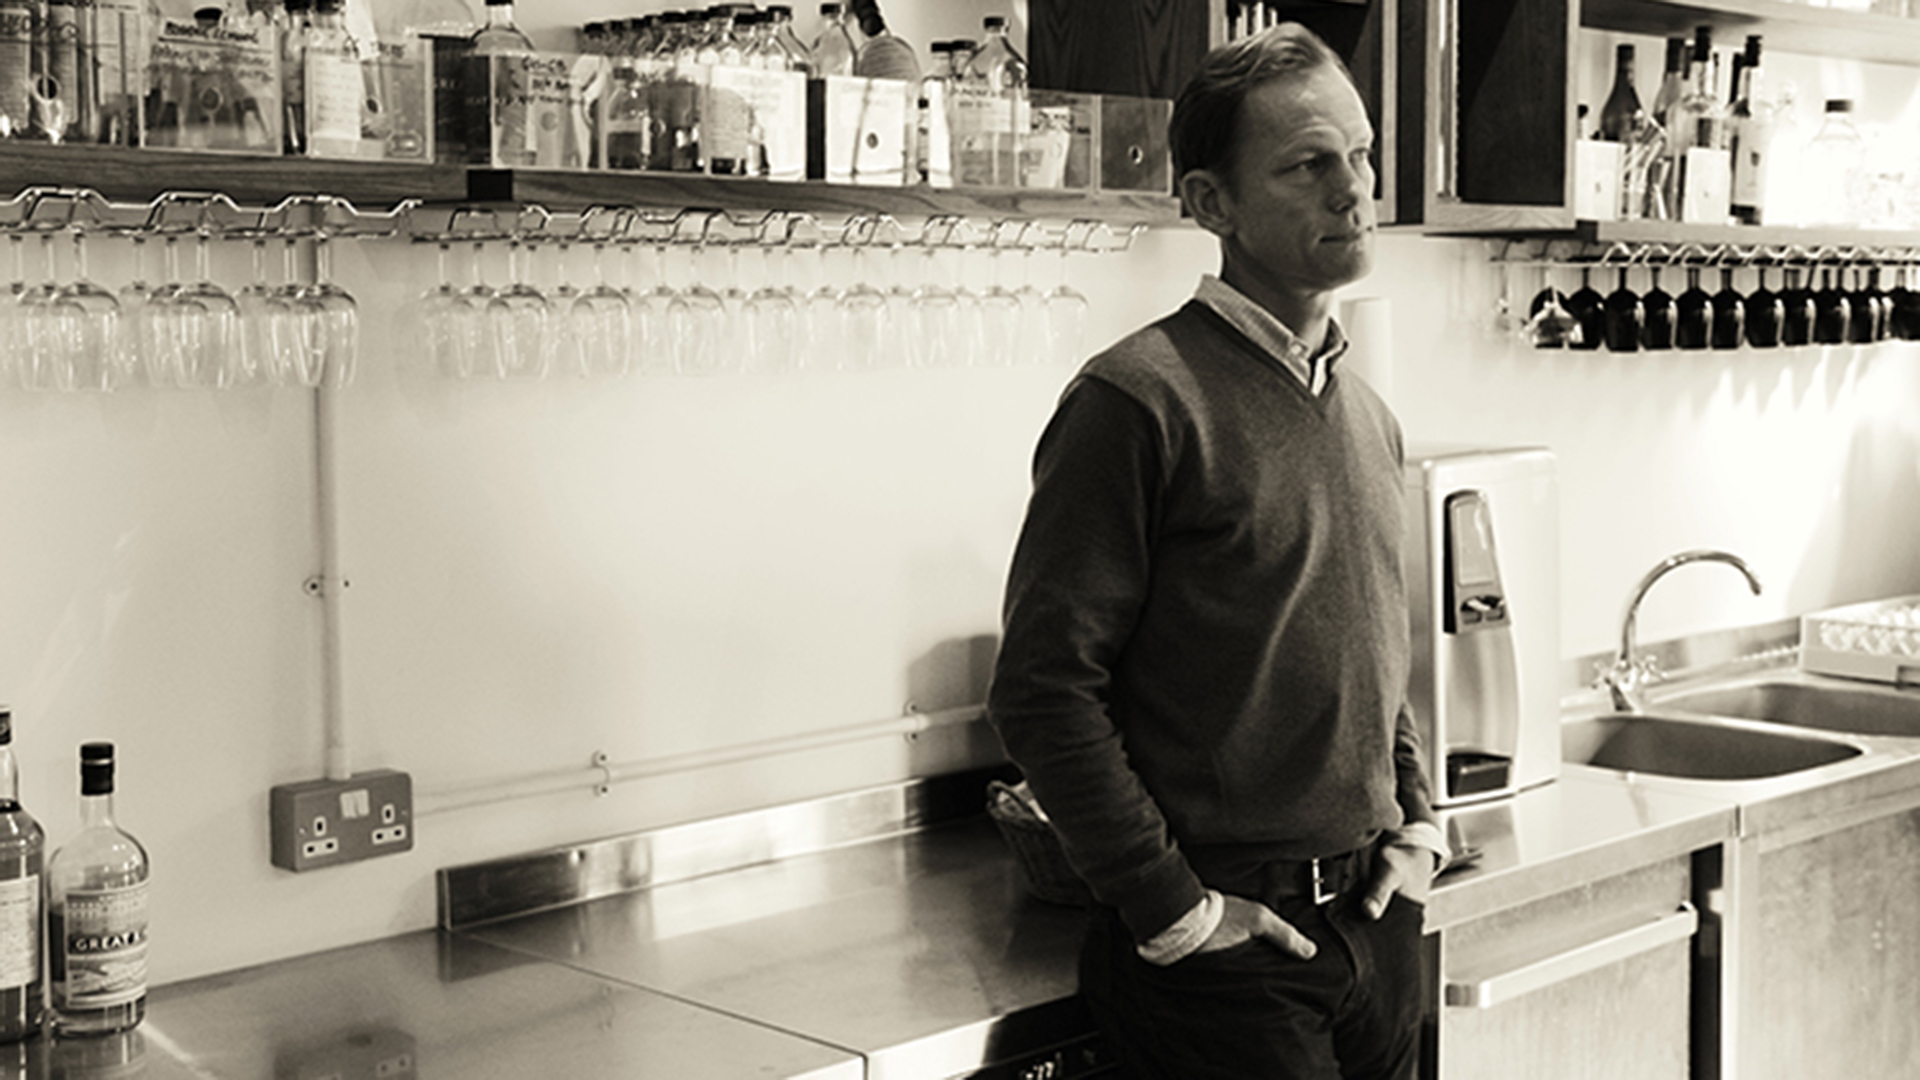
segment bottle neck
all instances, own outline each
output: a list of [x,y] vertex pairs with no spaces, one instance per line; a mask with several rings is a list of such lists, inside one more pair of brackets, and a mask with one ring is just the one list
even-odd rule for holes
[[83,794],[80,800],[80,810],[81,828],[86,829],[114,827],[113,796],[111,792],[99,794]]
[[17,765],[10,744],[0,744],[0,802],[18,807],[18,774]]
[[501,28],[514,28],[514,10],[511,3],[505,4],[489,4],[486,8],[486,25],[488,29]]

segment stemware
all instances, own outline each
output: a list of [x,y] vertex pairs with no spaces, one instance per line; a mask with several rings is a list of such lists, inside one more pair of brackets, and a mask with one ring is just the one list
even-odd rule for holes
[[1700,286],[1701,266],[1689,264],[1686,269],[1687,288],[1675,299],[1675,345],[1682,350],[1698,350],[1708,348],[1712,337],[1712,297]]
[[508,241],[509,284],[494,293],[487,306],[487,319],[494,345],[497,376],[507,379],[539,378],[545,375],[549,367],[551,309],[547,298],[530,280],[531,245],[516,235]]
[[24,237],[16,231],[8,236],[11,258],[12,278],[7,294],[0,297],[0,385],[15,386],[17,373],[17,353],[24,338],[24,329],[17,325],[23,315],[18,301],[27,289],[23,259]]
[[1834,267],[1821,267],[1821,288],[1814,293],[1813,342],[1817,344],[1844,344],[1848,339],[1853,316],[1851,303],[1845,291],[1836,285]]
[[1566,298],[1563,304],[1578,324],[1578,331],[1569,342],[1571,348],[1585,350],[1598,350],[1606,336],[1605,298],[1591,284],[1591,267],[1582,266],[1580,270],[1580,288]]
[[1056,254],[1056,275],[1054,287],[1045,294],[1047,333],[1047,359],[1053,363],[1070,364],[1080,361],[1089,303],[1087,297],[1069,284],[1067,239],[1064,235]]
[[263,233],[251,238],[251,280],[233,294],[239,313],[239,347],[233,352],[234,369],[229,378],[229,385],[246,385],[258,382],[272,382],[280,368],[278,360],[279,342],[286,332],[279,326],[282,310],[275,297],[276,288],[268,281],[267,236]]
[[839,305],[840,291],[832,284],[828,263],[828,246],[824,236],[800,247],[803,281],[812,283],[813,287],[800,292],[796,298],[799,310],[804,341],[802,365],[809,368],[832,369],[841,364],[841,309]]
[[[553,340],[547,344],[553,369],[585,377],[590,373],[590,364],[585,360],[583,328],[575,318],[575,304],[581,292],[572,277],[573,244],[571,237],[561,237],[551,247],[555,253],[552,262],[555,269],[552,285],[543,292],[549,304],[552,322]],[[535,278],[539,277],[537,269],[541,247],[536,245],[529,254],[529,261],[535,265]]]
[[1650,287],[1641,297],[1643,321],[1643,344],[1647,350],[1668,350],[1674,346],[1675,326],[1675,299],[1661,287],[1660,280],[1662,266],[1649,265]]
[[1622,265],[1618,268],[1617,287],[1604,298],[1604,339],[1609,352],[1630,352],[1639,350],[1644,330],[1644,308],[1640,297],[1628,285],[1629,266]]
[[352,383],[357,368],[358,310],[354,297],[332,279],[331,250],[328,234],[320,231],[312,240],[315,272],[313,283],[301,291],[301,316],[308,345],[306,352],[310,365],[302,371],[302,381],[305,386],[340,388]]
[[863,241],[853,246],[854,280],[841,294],[838,301],[845,367],[855,370],[874,369],[885,365],[887,340],[887,295],[870,282],[870,244]]
[[1804,270],[1799,266],[1788,266],[1784,273],[1784,286],[1780,295],[1782,303],[1781,344],[1788,346],[1803,346],[1811,343],[1816,311],[1813,291],[1805,285],[1803,278]]
[[[638,354],[635,358],[635,367],[641,374],[672,374],[676,369],[676,356],[671,319],[672,306],[679,297],[666,278],[666,232],[658,223],[648,222],[649,227],[659,229],[650,243],[631,242],[624,248],[625,260],[629,266],[628,291],[636,321]],[[630,269],[642,249],[652,257],[647,279],[654,283],[646,288]]]
[[1889,294],[1893,307],[1891,322],[1893,334],[1902,340],[1920,340],[1920,292],[1909,288],[1907,284],[1911,269],[1910,265],[1903,264],[1899,267],[1896,287]]
[[799,312],[790,283],[791,250],[783,244],[775,248],[761,247],[761,256],[765,269],[764,281],[749,296],[746,304],[748,346],[746,355],[756,371],[781,372],[793,370],[799,363]]
[[577,369],[582,376],[604,375],[617,377],[626,375],[632,368],[632,304],[623,291],[613,285],[607,275],[605,255],[606,239],[597,237],[591,249],[595,283],[575,297],[571,314],[576,327]]
[[174,365],[173,377],[177,385],[188,388],[214,388],[222,385],[232,368],[231,353],[235,346],[238,317],[238,303],[212,279],[210,260],[211,231],[202,227],[195,232],[195,279],[171,291],[165,302],[176,341],[170,357]]
[[1871,271],[1863,267],[1854,267],[1849,271],[1853,278],[1854,288],[1848,291],[1848,299],[1855,317],[1850,321],[1848,340],[1854,343],[1872,343],[1885,339],[1888,319],[1886,294],[1878,287],[1877,268]]
[[998,247],[987,250],[988,285],[979,297],[981,337],[979,362],[984,366],[1010,366],[1020,362],[1023,345],[1021,340],[1019,299],[1004,284],[1004,251]]
[[1746,295],[1744,303],[1744,324],[1747,343],[1754,348],[1773,348],[1780,344],[1785,314],[1785,306],[1781,296],[1768,288],[1767,277],[1769,267],[1761,265],[1756,267],[1757,286]]
[[468,305],[460,287],[453,282],[451,274],[451,238],[443,235],[436,243],[437,283],[421,295],[417,303],[417,315],[426,370],[441,377],[463,379],[475,376],[468,323]]
[[952,288],[946,284],[948,260],[941,258],[937,247],[928,242],[922,249],[923,272],[920,285],[915,291],[912,303],[912,331],[916,346],[914,356],[917,364],[928,367],[953,367],[961,362],[961,328],[959,304]]
[[60,287],[52,306],[59,342],[58,383],[61,389],[112,390],[116,384],[117,370],[114,355],[119,336],[120,306],[113,293],[90,280],[86,230],[73,228],[73,279]]
[[[677,289],[667,312],[676,371],[684,375],[701,375],[718,373],[725,367],[721,344],[727,327],[723,300],[719,294],[699,281],[689,268],[688,282]],[[670,259],[668,274],[672,273]]]
[[1543,286],[1535,295],[1529,304],[1529,317],[1526,327],[1526,337],[1536,348],[1564,348],[1579,334],[1579,323],[1565,308],[1563,294],[1553,284],[1548,270]]
[[1723,264],[1720,268],[1720,289],[1710,297],[1711,316],[1710,333],[1710,346],[1715,349],[1738,349],[1744,338],[1744,298],[1733,286],[1734,267]]
[[39,233],[42,259],[41,279],[38,284],[23,288],[16,299],[16,317],[21,324],[15,345],[14,366],[19,385],[25,390],[48,391],[63,389],[60,367],[60,335],[53,307],[59,291],[55,261],[55,236],[51,230]]

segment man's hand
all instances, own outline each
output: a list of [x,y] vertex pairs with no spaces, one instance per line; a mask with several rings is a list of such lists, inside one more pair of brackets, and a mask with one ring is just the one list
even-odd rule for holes
[[1426,849],[1412,844],[1388,843],[1376,848],[1372,881],[1363,901],[1364,909],[1371,920],[1380,918],[1395,892],[1404,894],[1411,900],[1424,904],[1428,896],[1435,866],[1435,856]]
[[1223,894],[1224,907],[1221,921],[1212,934],[1195,950],[1196,954],[1221,950],[1240,944],[1251,938],[1258,938],[1299,959],[1311,959],[1318,949],[1310,939],[1263,904],[1237,896]]

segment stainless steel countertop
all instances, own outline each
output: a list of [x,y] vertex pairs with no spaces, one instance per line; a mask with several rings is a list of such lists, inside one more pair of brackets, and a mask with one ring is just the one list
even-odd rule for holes
[[[32,1041],[0,1061],[0,1077],[60,1077],[89,1080],[138,1076],[146,1080],[317,1080],[324,1077],[442,1078],[446,1080],[523,1080],[530,1077],[740,1080],[745,1077],[859,1080],[864,1074],[859,1056],[662,995],[435,930],[426,931],[158,988],[150,996],[147,1020],[127,1036],[114,1040]],[[105,1059],[100,1064],[73,1066],[79,1053]]]
[[[121,1045],[90,1048],[137,1061],[66,1071],[96,1080],[137,1074],[156,1080],[373,1075],[375,1063],[405,1062],[395,1077],[735,1078],[749,1076],[891,1080],[950,1076],[1032,1052],[1088,1025],[1075,991],[1075,960],[1085,914],[1026,897],[1009,852],[988,819],[976,819],[801,855],[454,932],[426,931],[160,988],[152,995],[148,1021]],[[1738,817],[1732,803],[1577,773],[1505,801],[1445,815],[1456,836],[1484,850],[1482,861],[1437,886],[1427,916],[1434,929],[1733,836]],[[53,1048],[35,1041],[3,1076],[51,1076]]]

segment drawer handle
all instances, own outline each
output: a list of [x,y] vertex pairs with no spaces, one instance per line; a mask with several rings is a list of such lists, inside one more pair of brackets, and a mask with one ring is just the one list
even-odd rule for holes
[[1568,980],[1606,966],[1691,937],[1698,927],[1698,914],[1692,904],[1683,902],[1679,910],[1628,930],[1475,982],[1447,982],[1444,989],[1444,1002],[1449,1007],[1492,1008],[1527,993]]

